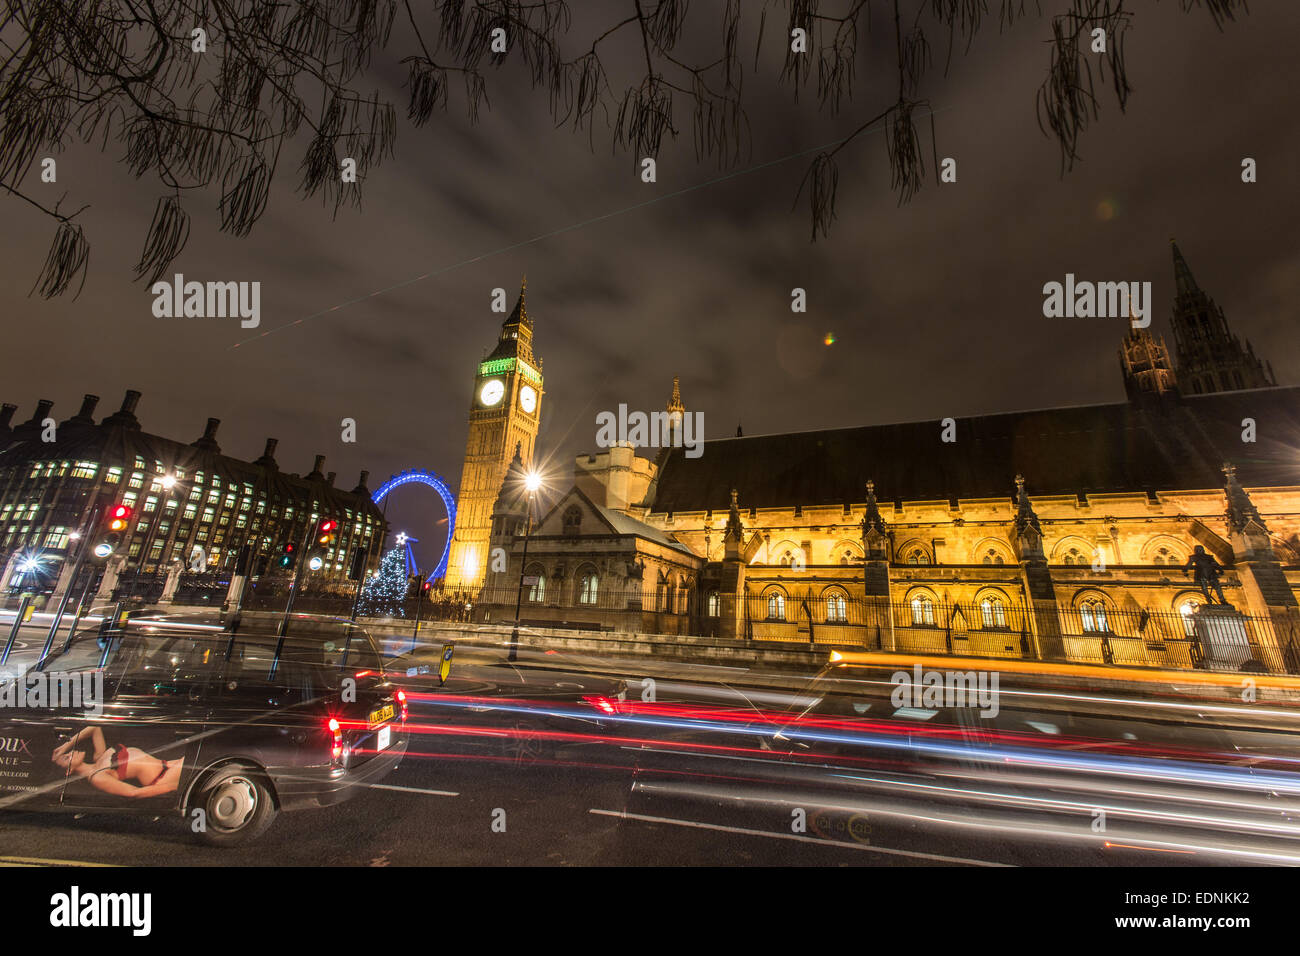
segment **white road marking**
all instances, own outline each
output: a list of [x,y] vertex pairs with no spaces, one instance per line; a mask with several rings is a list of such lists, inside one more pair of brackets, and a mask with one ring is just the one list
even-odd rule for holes
[[454,792],[403,786],[397,785],[371,784],[368,788],[390,790],[419,793],[430,795],[453,797],[459,796],[459,792]]
[[589,812],[594,814],[644,822],[659,823],[738,834],[796,841],[883,854],[903,856],[949,863],[958,863],[975,866],[998,867],[1010,866],[1001,863],[869,845],[841,843],[813,837],[727,826],[702,822],[650,816],[626,812],[591,808]]

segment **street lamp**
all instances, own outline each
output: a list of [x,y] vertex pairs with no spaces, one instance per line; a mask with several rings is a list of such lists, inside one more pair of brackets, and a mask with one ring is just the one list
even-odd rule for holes
[[530,470],[526,476],[524,483],[527,494],[527,517],[523,553],[521,562],[514,623],[507,659],[510,663],[517,661],[519,623],[529,538],[531,531],[533,501],[542,484],[542,476],[535,470]]

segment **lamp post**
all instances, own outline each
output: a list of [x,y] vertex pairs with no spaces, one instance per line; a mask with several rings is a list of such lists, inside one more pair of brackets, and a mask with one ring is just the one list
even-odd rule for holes
[[530,471],[525,478],[525,487],[527,491],[527,517],[523,552],[521,562],[514,623],[507,659],[510,663],[517,661],[519,622],[528,549],[529,538],[531,531],[533,500],[541,484],[541,476],[535,471]]

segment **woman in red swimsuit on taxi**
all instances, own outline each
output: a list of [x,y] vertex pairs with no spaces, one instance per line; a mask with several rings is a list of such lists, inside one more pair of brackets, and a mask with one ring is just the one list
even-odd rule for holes
[[[178,790],[183,763],[181,759],[164,761],[140,749],[121,745],[111,748],[107,744],[101,727],[83,728],[68,741],[55,748],[51,758],[56,764],[88,779],[93,786],[106,792],[128,797],[139,798],[162,795]],[[92,752],[89,760],[81,744],[87,738],[91,740]]]

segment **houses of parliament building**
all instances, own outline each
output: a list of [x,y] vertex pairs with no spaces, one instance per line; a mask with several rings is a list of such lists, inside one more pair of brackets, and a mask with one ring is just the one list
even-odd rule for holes
[[[553,489],[533,511],[523,478],[532,464],[544,390],[523,291],[494,351],[478,366],[448,584],[476,593],[476,617],[488,621],[519,620],[529,626],[820,644],[989,656],[1052,658],[1177,667],[1295,671],[1300,561],[1300,388],[1277,385],[1271,367],[1234,333],[1220,307],[1198,284],[1176,244],[1171,247],[1177,289],[1170,319],[1174,350],[1144,329],[1129,329],[1118,350],[1124,401],[954,419],[956,441],[944,441],[940,422],[929,421],[707,440],[697,457],[676,446],[647,457],[625,444],[578,456],[568,490]],[[1213,569],[1204,589],[1186,568],[1193,556]],[[670,420],[686,411],[676,379],[665,411]]]

